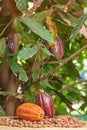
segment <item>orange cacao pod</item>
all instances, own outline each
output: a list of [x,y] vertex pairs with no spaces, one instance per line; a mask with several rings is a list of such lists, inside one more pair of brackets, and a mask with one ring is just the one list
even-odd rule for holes
[[18,107],[16,111],[16,115],[22,119],[34,121],[36,120],[40,120],[44,118],[44,112],[41,107],[36,104],[32,103],[25,103],[19,106]]
[[51,97],[48,93],[44,92],[40,92],[42,93],[39,93],[36,100],[38,101],[36,101],[39,106],[42,106],[40,107],[44,110],[45,116],[51,117],[50,118],[54,116],[55,112],[54,105],[53,101]]

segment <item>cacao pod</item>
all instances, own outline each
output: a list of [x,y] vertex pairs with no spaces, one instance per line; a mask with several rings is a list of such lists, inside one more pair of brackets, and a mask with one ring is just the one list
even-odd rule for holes
[[[48,29],[52,35],[54,39],[54,43],[48,42],[49,49],[57,59],[61,59],[63,57],[64,53],[64,47],[62,39],[58,36],[58,31],[57,26],[55,21],[53,21],[51,16],[47,16],[46,21],[46,25]],[[46,46],[47,46],[47,45],[46,44]]]
[[57,59],[61,59],[63,57],[64,53],[64,46],[63,42],[59,36],[56,37],[55,45],[54,46],[50,46],[50,50],[54,55]]
[[51,97],[48,93],[44,92],[40,92],[42,93],[39,93],[36,99],[36,103],[40,106],[42,106],[40,107],[44,110],[45,116],[51,117],[50,118],[54,116],[55,112],[54,105],[53,101]]
[[18,106],[16,112],[16,114],[19,118],[32,121],[39,120],[43,119],[44,117],[44,112],[40,106],[36,104],[32,103],[25,103],[23,104]]
[[[56,38],[56,37],[58,33],[57,27],[55,21],[54,22],[51,16],[47,16],[46,19],[46,25],[49,31],[52,35],[54,39],[55,42]],[[52,46],[56,43],[48,42],[49,45]]]
[[7,45],[10,52],[13,53],[15,52],[15,46],[14,39],[10,37],[9,37],[7,41]]
[[56,38],[56,37],[58,33],[57,26],[55,22],[56,21],[53,21],[51,16],[47,16],[46,19],[46,25],[48,29],[52,35],[55,40]]

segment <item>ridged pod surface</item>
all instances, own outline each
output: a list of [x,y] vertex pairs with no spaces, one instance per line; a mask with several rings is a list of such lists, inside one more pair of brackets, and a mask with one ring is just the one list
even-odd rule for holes
[[54,105],[52,98],[48,93],[44,92],[40,92],[37,97],[36,99],[36,103],[40,106],[42,106],[40,107],[44,110],[45,116],[51,117],[50,118],[54,116],[55,112]]
[[17,111],[16,109],[16,114],[19,118],[32,121],[40,120],[44,118],[44,112],[41,107],[36,104],[32,103],[25,103],[23,104],[18,106]]
[[57,59],[61,59],[63,57],[64,53],[64,45],[62,40],[58,35],[56,38],[55,45],[54,46],[50,46],[50,50],[54,55]]

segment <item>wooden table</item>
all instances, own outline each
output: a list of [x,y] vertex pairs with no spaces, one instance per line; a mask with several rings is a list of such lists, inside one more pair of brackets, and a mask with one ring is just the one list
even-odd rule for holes
[[15,127],[1,126],[0,125],[0,130],[87,130],[87,125],[81,128],[57,128],[59,127],[55,128],[47,128],[49,127],[45,128],[26,128],[22,127],[22,128]]
[[[46,127],[48,128],[32,128],[26,127],[28,128],[22,127],[18,128],[20,127],[15,127],[5,126],[1,126],[0,124],[0,130],[87,130],[87,122],[86,125],[84,127],[76,128],[61,128],[57,127],[53,128]],[[6,117],[0,117],[1,118],[8,118]],[[15,118],[13,117],[8,117],[11,118]]]

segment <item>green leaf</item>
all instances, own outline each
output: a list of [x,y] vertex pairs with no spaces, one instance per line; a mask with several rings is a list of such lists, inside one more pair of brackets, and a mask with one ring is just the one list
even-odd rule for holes
[[56,105],[56,112],[60,114],[65,115],[65,114],[68,115],[69,114],[67,110],[67,105],[66,104],[62,102],[60,105],[59,103],[57,107]]
[[84,121],[87,121],[87,115],[74,115],[74,117],[78,118]]
[[70,39],[71,40],[73,40],[79,32],[82,26],[86,20],[87,18],[87,13],[86,13],[82,15],[78,20],[71,34]]
[[48,87],[53,90],[55,90],[55,89],[48,81],[48,79],[44,79],[46,80],[40,81],[40,84],[44,87]]
[[31,91],[31,87],[29,86],[26,92],[25,99],[26,102],[31,102],[35,103],[36,101],[35,93]]
[[50,15],[52,13],[51,10],[46,10],[44,11],[43,11],[36,13],[35,14],[31,16],[31,18],[42,24],[46,23],[45,22],[46,17]]
[[48,30],[39,23],[32,19],[23,17],[22,16],[21,21],[25,24],[26,24],[29,29],[42,38],[50,42],[54,43],[53,37],[52,36]]
[[1,38],[3,39],[0,39],[0,55],[2,55],[5,51],[6,47],[6,43],[5,38]]
[[28,0],[16,0],[16,2],[17,6],[20,11],[27,11],[28,9]]
[[0,116],[5,116],[5,112],[1,105],[0,106]]
[[[68,24],[70,26],[75,26],[76,20],[77,20],[76,17],[75,17],[69,13],[64,13],[66,12],[59,11],[58,13],[64,22]],[[62,22],[61,20],[62,24],[64,24],[63,22]],[[59,20],[58,18],[57,21]],[[65,24],[65,25],[66,25],[67,24]]]
[[50,56],[54,56],[53,55],[44,45],[42,48],[43,52]]
[[10,93],[9,92],[5,91],[0,91],[0,95],[6,96]]
[[15,18],[14,25],[14,26],[17,32],[21,34],[21,39],[22,43],[23,43],[27,44],[32,43],[32,44],[36,42],[34,41],[37,41],[38,36],[32,32],[30,33],[28,33],[27,29],[25,32],[24,27],[17,18],[16,20]]
[[33,46],[31,49],[28,45],[28,47],[26,47],[19,51],[17,58],[19,60],[26,60],[30,58],[35,55],[38,51],[38,47],[37,46]]
[[17,64],[16,57],[15,57],[11,59],[10,58],[9,63],[10,67],[13,73],[16,75],[18,74],[19,76],[19,80],[21,80],[26,82],[28,79],[27,75],[25,71],[22,66],[18,63]]
[[14,26],[17,32],[21,34],[25,33],[24,32],[24,28],[18,19],[15,19],[14,24]]
[[13,95],[18,94],[16,92],[12,92],[4,91],[0,91],[0,95],[6,96],[9,95]]

